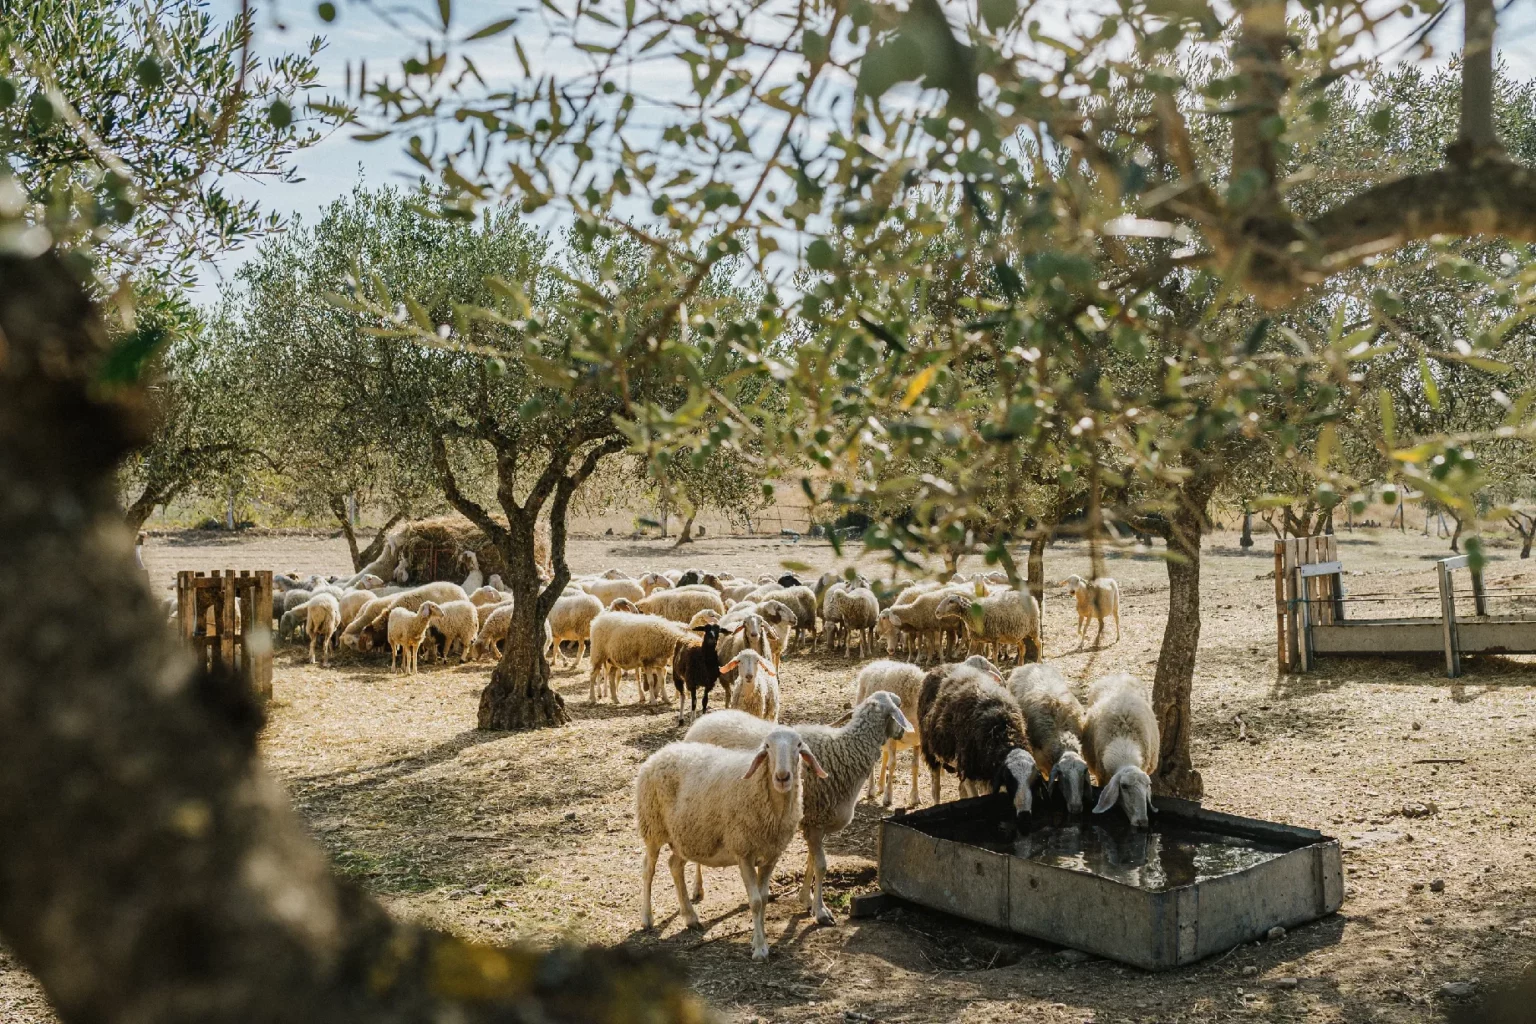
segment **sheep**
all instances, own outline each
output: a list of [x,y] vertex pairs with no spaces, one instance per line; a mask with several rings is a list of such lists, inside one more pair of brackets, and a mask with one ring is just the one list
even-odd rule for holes
[[641,878],[642,899],[641,928],[652,928],[651,889],[660,849],[664,844],[672,849],[669,862],[683,922],[690,929],[700,925],[684,884],[684,866],[688,861],[711,867],[739,866],[753,918],[752,959],[765,960],[768,954],[763,911],[774,869],[802,819],[803,786],[800,767],[801,761],[819,779],[827,775],[810,748],[793,729],[776,728],[752,751],[733,750],[703,743],[672,743],[657,751],[642,765],[636,780],[636,821],[645,849]]
[[398,657],[400,661],[399,670],[413,675],[417,673],[419,648],[432,621],[442,616],[441,606],[431,600],[423,602],[415,612],[402,607],[396,607],[389,612],[388,623],[388,639],[391,649],[391,670],[395,671]]
[[[915,715],[919,706],[922,684],[926,674],[920,667],[906,662],[879,659],[862,667],[856,676],[854,702],[855,707],[876,691],[888,691],[898,696],[903,707],[912,709]],[[920,801],[918,783],[919,765],[921,758],[921,733],[915,726],[901,737],[886,741],[877,770],[870,774],[866,796],[873,800],[877,787],[883,787],[882,806],[891,807],[897,754],[903,750],[912,750],[912,770],[910,791],[907,803],[908,808],[919,806]]]
[[309,637],[309,664],[316,664],[316,645],[318,640],[323,664],[329,665],[329,652],[336,634],[341,627],[341,608],[336,598],[329,594],[317,594],[294,611],[304,611],[306,618],[306,627]]
[[931,797],[936,805],[941,797],[941,768],[953,770],[959,780],[961,798],[1001,788],[1009,791],[1016,815],[1021,818],[1032,811],[1032,786],[1039,773],[1028,749],[1025,723],[1014,697],[983,669],[967,664],[947,664],[930,671],[922,682],[918,710],[922,754],[931,774]]
[[563,596],[556,600],[550,611],[548,618],[551,633],[553,655],[563,663],[564,657],[561,645],[564,641],[575,641],[577,651],[571,664],[579,665],[585,647],[589,638],[592,621],[604,610],[601,600],[592,594],[581,593],[577,596]]
[[[378,557],[366,565],[355,575],[345,582],[345,586],[362,587],[364,578],[370,576],[378,580],[378,585],[382,586],[385,580],[393,577],[397,568],[402,538],[398,534],[386,537]],[[372,586],[365,589],[374,589]]]
[[926,650],[935,661],[942,656],[943,638],[947,625],[937,614],[940,603],[954,594],[967,595],[968,587],[935,587],[915,593],[909,601],[897,600],[892,607],[881,613],[877,628],[890,644],[897,632],[910,638],[914,661],[920,661]]
[[659,699],[663,687],[646,685],[663,672],[679,639],[689,632],[683,625],[656,616],[610,610],[596,616],[590,626],[589,700],[595,704],[600,685],[609,684],[612,701],[618,704],[620,683],[623,670],[636,669],[638,674],[642,701],[649,693],[653,701]]
[[[796,731],[826,773],[805,783],[801,827],[807,846],[807,862],[798,899],[809,907],[818,924],[833,925],[835,921],[822,899],[826,867],[824,836],[841,831],[852,821],[861,784],[867,779],[887,741],[901,739],[911,728],[897,695],[881,690],[860,701],[847,724],[839,728],[816,725],[797,725]],[[701,718],[685,736],[685,742],[705,742],[736,749],[752,749],[776,729],[775,725],[738,712],[721,712]],[[696,865],[697,896],[702,894],[702,872]]]
[[469,661],[478,630],[478,607],[468,600],[444,602],[440,606],[441,616],[432,623],[432,628],[443,638],[442,655],[444,660],[448,659],[457,647],[460,652],[460,663]]
[[718,625],[721,621],[723,615],[712,608],[705,608],[695,613],[686,624],[691,628],[711,623]]
[[733,580],[722,585],[722,597],[728,601],[740,602],[746,599],[747,595],[758,589],[759,584],[746,580]]
[[761,603],[745,602],[732,607],[722,621],[722,626],[733,629],[748,617],[754,615],[760,618],[768,628],[768,652],[772,658],[775,670],[781,667],[783,655],[786,649],[797,619],[795,612],[780,601],[766,601]]
[[635,602],[641,612],[653,614],[681,623],[686,623],[699,611],[707,608],[724,615],[725,608],[717,592],[697,590],[681,590],[674,588],[657,592]]
[[719,669],[723,679],[734,675],[736,684],[734,691],[727,685],[727,692],[732,695],[728,702],[731,706],[768,721],[777,722],[779,718],[780,694],[778,677],[769,659],[752,649],[742,649]]
[[555,577],[552,560],[552,541],[550,525],[547,519],[540,519],[535,523],[534,538],[534,558],[536,569],[542,580],[547,582]]
[[880,612],[877,599],[873,591],[867,587],[850,588],[833,586],[828,592],[826,606],[825,621],[829,627],[834,625],[841,631],[844,642],[844,656],[847,657],[855,636],[861,657],[869,653],[873,646],[873,634]]
[[1086,631],[1090,620],[1097,619],[1098,625],[1095,646],[1099,644],[1104,628],[1105,617],[1113,616],[1116,627],[1115,643],[1120,641],[1120,620],[1119,616],[1120,590],[1118,583],[1113,578],[1102,577],[1089,581],[1075,574],[1070,576],[1061,584],[1075,596],[1080,646],[1086,639]]
[[478,607],[494,606],[506,600],[506,595],[500,590],[490,585],[486,585],[469,592],[469,600]]
[[972,645],[992,645],[1001,661],[1005,646],[1018,645],[1018,663],[1023,663],[1028,652],[1037,657],[1040,649],[1040,622],[1039,607],[1033,596],[1022,591],[1009,589],[977,598],[962,594],[950,594],[941,599],[935,610],[936,617],[942,622],[958,621],[969,637]]
[[604,579],[616,580],[633,579],[630,575],[621,569],[615,568],[610,568],[600,575]]
[[397,607],[414,612],[424,601],[431,601],[440,605],[451,601],[468,600],[468,596],[459,585],[451,582],[439,581],[404,590],[384,599],[381,607],[375,608],[370,603],[344,631],[342,641],[344,646],[359,647],[358,634],[378,623],[387,623],[389,614]]
[[595,596],[604,604],[605,608],[610,606],[615,599],[624,598],[634,602],[639,602],[646,596],[646,592],[640,584],[632,580],[601,580],[585,581],[579,584],[584,591]]
[[1146,828],[1151,801],[1151,773],[1157,770],[1160,748],[1160,733],[1155,713],[1139,681],[1125,672],[1103,676],[1091,686],[1082,739],[1083,756],[1102,789],[1093,813],[1105,813],[1119,802],[1134,828]]
[[[773,663],[773,646],[775,635],[764,619],[756,614],[749,613],[736,619],[728,626],[722,621],[722,637],[718,648],[722,663],[730,662],[743,650],[752,650],[767,659],[771,667]],[[721,673],[729,693],[735,691],[737,671],[723,668]]]
[[707,714],[709,695],[714,686],[720,682],[721,668],[717,646],[720,636],[720,625],[712,623],[692,628],[691,633],[699,633],[698,637],[685,634],[675,642],[672,661],[672,680],[679,698],[679,725],[684,721],[683,700],[685,689],[690,700],[690,709],[694,715],[698,714],[698,691],[703,689],[703,713]]
[[758,595],[757,602],[761,604],[770,601],[777,601],[793,611],[796,619],[792,639],[799,641],[803,633],[809,633],[813,643],[816,635],[817,609],[816,597],[811,588],[799,585],[786,588],[782,586]]
[[505,584],[502,578],[499,574],[492,574],[486,582],[486,585],[500,592],[504,595],[510,595],[510,590]]
[[623,597],[615,599],[606,610],[613,611],[622,611],[635,614],[639,614],[639,610],[633,601]]
[[[283,592],[282,608],[279,610],[280,614],[291,611],[308,601],[314,595],[312,590],[307,588],[296,588]],[[277,605],[276,599],[273,606]]]
[[1084,708],[1071,692],[1066,679],[1053,665],[1030,664],[1017,667],[1009,677],[1007,686],[1019,704],[1026,723],[1026,734],[1039,771],[1046,778],[1047,794],[1060,785],[1068,811],[1073,814],[1081,813],[1088,780],[1088,765],[1082,755]]
[[513,602],[507,600],[501,604],[483,607],[478,631],[471,646],[469,660],[480,661],[487,653],[497,660],[501,658],[501,646],[509,634],[512,620]]
[[642,596],[649,596],[659,589],[671,589],[673,585],[671,581],[658,573],[646,573],[640,577],[638,581],[643,590]]

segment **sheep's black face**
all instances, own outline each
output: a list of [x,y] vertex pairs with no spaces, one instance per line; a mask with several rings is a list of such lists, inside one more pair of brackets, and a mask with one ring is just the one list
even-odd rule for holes
[[777,580],[778,585],[785,588],[794,587],[802,585],[800,580],[793,575],[785,575]]

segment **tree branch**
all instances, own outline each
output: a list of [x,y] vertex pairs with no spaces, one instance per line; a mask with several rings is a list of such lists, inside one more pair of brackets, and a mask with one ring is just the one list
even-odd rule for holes
[[509,543],[508,529],[497,522],[481,505],[464,495],[460,489],[448,458],[445,437],[438,433],[432,439],[433,461],[445,496],[451,505],[484,533],[488,539],[500,549],[505,551]]
[[593,473],[602,459],[625,449],[627,442],[623,437],[612,437],[590,450],[574,473],[563,475],[556,485],[549,514],[551,554],[554,576],[539,596],[539,615],[545,617],[571,577],[565,554],[568,506],[574,493]]
[[[703,1021],[709,1012],[661,963],[631,951],[497,949],[391,919],[374,899],[338,879],[261,764],[255,741],[261,718],[236,680],[195,674],[135,568],[111,481],[116,459],[146,433],[148,407],[138,387],[104,389],[97,376],[106,338],[82,290],[56,258],[0,259],[0,394],[0,533],[10,541],[0,551],[0,733],[0,938],[39,980],[64,1024],[154,1020],[166,1024],[230,1024],[277,1020],[308,1024]],[[73,643],[57,626],[90,613],[94,643]]]

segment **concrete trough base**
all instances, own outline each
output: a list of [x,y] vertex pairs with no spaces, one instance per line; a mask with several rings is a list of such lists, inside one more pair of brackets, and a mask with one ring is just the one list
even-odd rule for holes
[[[1339,842],[1316,831],[1209,811],[1187,801],[1159,797],[1152,827],[1168,835],[1217,836],[1214,851],[1225,851],[1220,839],[1261,849],[1263,859],[1226,872],[1196,866],[1186,855],[1176,864],[1169,844],[1166,864],[1152,864],[1147,851],[1157,854],[1160,843],[1131,834],[1122,816],[1101,826],[1091,818],[1040,824],[1039,829],[1065,829],[1067,844],[1047,836],[1050,856],[1021,856],[1013,850],[1030,848],[1012,830],[1008,800],[988,795],[883,819],[879,839],[879,883],[883,893],[983,924],[1082,950],[1149,970],[1162,970],[1188,964],[1265,935],[1273,926],[1291,927],[1335,912],[1343,901],[1343,875]],[[1103,839],[1109,855],[1102,873],[1072,846],[1084,836],[1083,850]]]

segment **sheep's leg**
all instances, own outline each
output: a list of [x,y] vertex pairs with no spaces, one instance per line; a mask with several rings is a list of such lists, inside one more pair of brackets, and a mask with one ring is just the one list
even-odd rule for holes
[[703,898],[703,886],[702,863],[695,860],[695,888],[691,898],[695,902],[701,902]]
[[647,841],[643,860],[641,881],[642,885],[642,901],[641,928],[648,931],[653,925],[652,900],[652,885],[659,852],[659,845],[653,845]]
[[1120,619],[1118,605],[1117,605],[1114,610],[1113,614],[1116,628],[1116,634],[1115,641],[1117,644],[1120,640]]
[[[919,776],[920,748],[913,748],[913,752],[911,775],[911,784],[908,805],[908,809],[916,807],[920,804],[919,789]],[[895,766],[893,758],[892,771],[894,775]]]
[[807,841],[811,849],[810,856],[814,864],[814,881],[810,908],[814,918],[818,924],[831,926],[836,924],[835,918],[826,908],[823,901],[823,891],[827,865],[825,852],[821,833],[817,831],[814,835],[807,833]]
[[866,800],[873,800],[875,796],[875,790],[883,783],[887,755],[889,748],[889,742],[882,747],[881,759],[871,770],[866,787],[865,796]]
[[669,865],[673,878],[679,905],[679,914],[686,928],[699,928],[699,920],[688,897],[684,873],[686,861],[674,848],[670,854]]
[[758,885],[758,870],[746,860],[741,860],[739,866],[753,919],[752,946],[752,960],[767,960],[769,953],[766,938],[764,916],[764,894]]
[[935,764],[930,762],[928,766],[930,771],[930,783],[931,803],[935,805],[940,804],[941,788],[941,769]]
[[882,790],[881,805],[890,808],[893,799],[892,792],[895,767],[897,753],[891,742],[887,742],[882,748],[881,759],[878,768]]
[[311,634],[309,644],[309,662],[312,666],[317,663],[316,645],[318,638],[318,634]]

